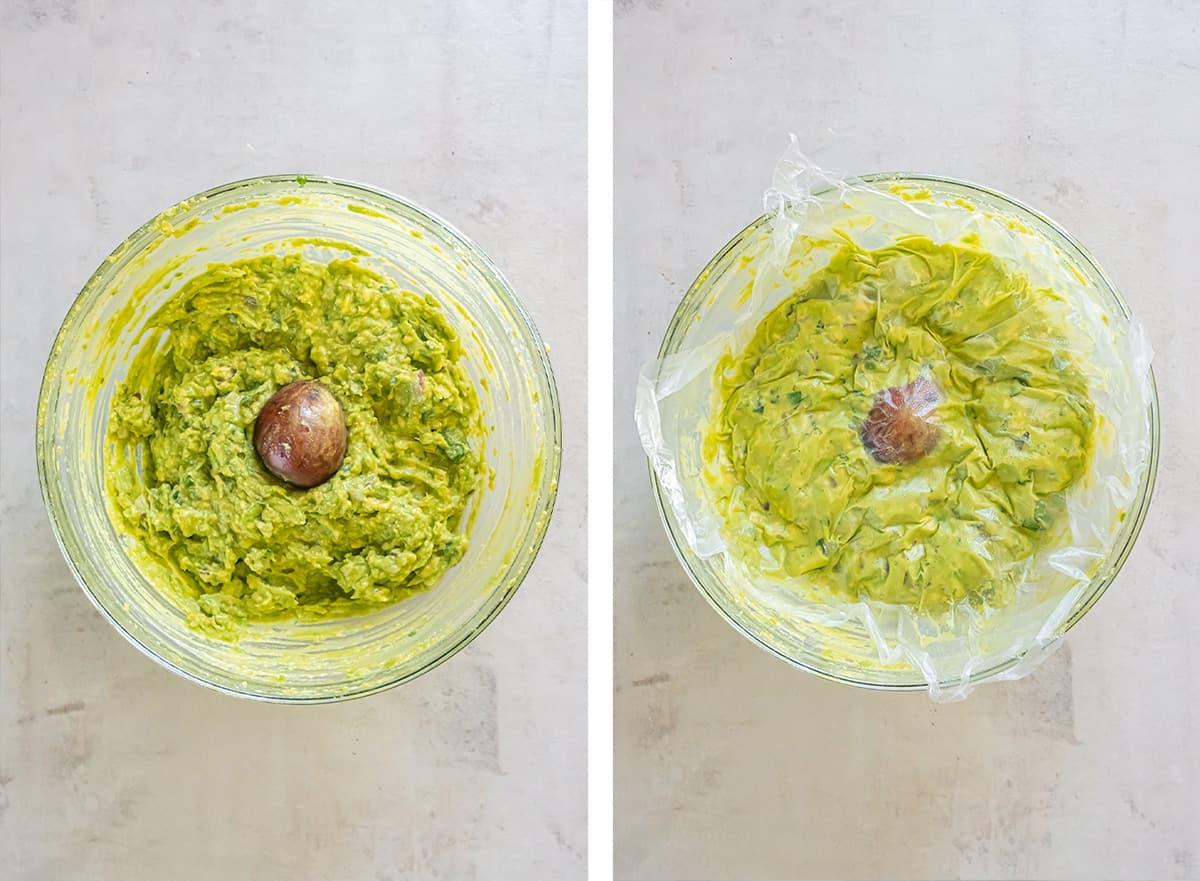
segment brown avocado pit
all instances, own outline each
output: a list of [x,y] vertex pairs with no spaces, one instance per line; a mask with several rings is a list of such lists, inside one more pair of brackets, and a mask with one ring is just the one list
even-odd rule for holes
[[935,384],[927,377],[920,377],[906,385],[888,388],[876,395],[871,411],[860,429],[860,436],[867,451],[878,461],[885,464],[913,464],[933,450],[940,436],[940,428],[933,413],[942,398]]
[[294,382],[280,388],[263,406],[256,418],[253,439],[255,448],[264,467],[279,479],[300,488],[310,488],[325,482],[338,471],[344,458],[347,445],[347,432],[344,412],[340,403],[331,391],[320,382],[307,380]]

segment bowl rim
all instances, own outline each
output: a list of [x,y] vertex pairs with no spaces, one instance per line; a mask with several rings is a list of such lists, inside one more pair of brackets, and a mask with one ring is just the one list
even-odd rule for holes
[[[78,585],[103,617],[142,654],[185,679],[215,691],[244,699],[279,704],[328,704],[365,697],[399,686],[435,669],[465,648],[504,610],[526,578],[543,545],[556,505],[562,458],[562,418],[556,379],[546,344],[528,310],[498,266],[478,244],[440,216],[391,191],[360,182],[316,173],[297,172],[259,175],[220,184],[173,203],[137,227],[104,257],[73,299],[59,327],[44,363],[36,413],[35,449],[40,490],[55,540]],[[524,326],[545,386],[539,389],[548,418],[542,450],[543,461],[537,502],[517,553],[500,580],[496,598],[482,616],[466,622],[429,661],[402,675],[356,691],[307,695],[266,694],[214,682],[157,654],[127,630],[101,601],[86,580],[69,548],[68,531],[74,539],[75,529],[60,523],[53,498],[50,462],[57,439],[50,433],[50,398],[63,379],[53,368],[95,289],[104,287],[105,270],[128,254],[138,254],[166,235],[159,225],[196,204],[241,190],[250,198],[255,186],[293,185],[299,190],[311,184],[324,184],[340,195],[360,194],[418,215],[472,255]]]
[[[1156,484],[1161,428],[1157,388],[1152,363],[1146,368],[1150,394],[1151,439],[1147,464],[1132,506],[1133,514],[1103,564],[1103,569],[1091,580],[1087,592],[1048,642],[979,671],[971,671],[966,677],[939,681],[938,688],[969,687],[1004,674],[1032,653],[1044,653],[1045,649],[1063,637],[1104,595],[1125,564],[1145,522]],[[765,651],[796,668],[812,673],[826,680],[877,691],[908,692],[928,690],[932,684],[922,678],[895,683],[837,674],[814,663],[794,658],[747,629],[712,594],[689,560],[693,553],[675,527],[675,517],[652,462],[646,462],[659,515],[675,555],[695,587],[719,615],[740,634]],[[1006,204],[1057,235],[1082,263],[1086,264],[1106,287],[1127,319],[1134,316],[1120,291],[1090,252],[1052,218],[1002,191],[962,179],[928,173],[912,172],[876,172],[844,178],[839,184],[825,184],[812,191],[818,197],[845,186],[876,186],[886,183],[939,184],[973,191]],[[774,217],[766,212],[745,226],[718,250],[692,282],[673,313],[656,356],[657,371],[661,371],[663,360],[683,338],[692,307],[705,296],[704,283],[726,258]]]

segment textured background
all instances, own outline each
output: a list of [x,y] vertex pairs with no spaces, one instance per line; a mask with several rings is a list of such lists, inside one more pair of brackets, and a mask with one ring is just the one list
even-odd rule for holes
[[[7,2],[3,5],[1,170],[2,178],[2,553],[0,557],[0,875],[7,879],[211,879],[582,878],[585,859],[585,439],[583,431],[585,254],[585,4],[552,0],[327,4],[297,3]],[[509,607],[474,644],[436,672],[391,692],[342,706],[291,708],[240,702],[191,685],[145,660],[102,620],[76,586],[52,538],[36,483],[33,444],[36,393],[45,354],[74,295],[110,249],[155,211],[211,185],[264,172],[307,170],[361,180],[396,191],[448,218],[481,245],[506,273],[550,343],[568,429],[558,509],[539,560]]]
[[[1200,11],[1193,2],[928,3],[618,0],[616,28],[616,525],[616,864],[621,878],[919,877],[1012,878],[1200,878],[1200,673],[1195,638],[1200,620],[1200,533],[1195,366],[1200,313],[1196,305],[1200,137]],[[1098,257],[1151,332],[1163,414],[1162,462],[1155,499],[1139,544],[1110,592],[1071,634],[1066,645],[1025,681],[984,687],[963,703],[935,707],[922,695],[888,696],[827,683],[775,660],[727,627],[686,580],[659,525],[631,415],[636,369],[653,356],[676,303],[709,257],[760,210],[760,196],[791,130],[819,163],[848,172],[927,170],[972,179],[1011,192],[1060,221]]]

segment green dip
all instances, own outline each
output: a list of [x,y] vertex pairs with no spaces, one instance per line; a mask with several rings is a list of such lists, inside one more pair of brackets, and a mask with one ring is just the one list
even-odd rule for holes
[[[234,636],[243,622],[282,618],[303,619],[363,613],[429,589],[465,554],[464,513],[481,476],[479,405],[455,333],[435,299],[401,290],[395,283],[349,260],[322,265],[296,256],[269,256],[210,268],[190,281],[152,317],[110,412],[107,461],[110,509],[135,561],[159,574],[153,580],[187,612],[191,625],[214,635]],[[333,478],[311,489],[296,489],[268,474],[251,442],[255,419],[265,401],[286,383],[315,378],[332,390],[345,411],[348,439],[346,458]]]
[[[1065,522],[1065,493],[1087,470],[1096,419],[1086,380],[1069,342],[1063,300],[1051,290],[1032,288],[1027,279],[984,251],[912,237],[870,253],[848,245],[762,321],[744,352],[726,357],[716,372],[721,404],[706,440],[706,458],[719,463],[713,484],[730,554],[757,571],[805,580],[838,596],[935,609],[966,600],[973,605],[1002,606],[1011,599],[1029,558],[1060,535]],[[863,430],[882,393],[901,393],[913,383],[936,389],[938,402],[927,417],[937,442],[915,461],[886,463],[873,454]]]

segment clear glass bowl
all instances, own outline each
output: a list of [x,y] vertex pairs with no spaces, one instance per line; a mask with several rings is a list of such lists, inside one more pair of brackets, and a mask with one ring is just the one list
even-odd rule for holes
[[[523,580],[541,545],[555,501],[561,454],[561,418],[551,366],[539,332],[499,271],[476,245],[439,218],[394,195],[364,185],[314,176],[280,175],[241,181],[217,187],[170,208],[134,232],[95,271],[69,310],[49,355],[40,395],[37,434],[39,480],[57,539],[79,583],[98,608],[126,638],[163,665],[192,680],[232,694],[280,702],[326,702],[376,693],[428,671],[463,648],[495,618]],[[429,591],[370,614],[318,623],[252,623],[236,644],[209,638],[188,627],[183,613],[130,561],[108,513],[103,468],[110,402],[127,369],[139,331],[156,309],[209,264],[298,250],[320,263],[357,254],[361,262],[411,290],[435,296],[458,331],[484,417],[484,465],[495,472],[474,497],[469,549],[463,560]]]
[[[864,687],[891,690],[924,690],[932,686],[922,672],[907,664],[881,664],[876,643],[858,621],[833,628],[786,614],[786,608],[763,601],[766,591],[747,591],[731,583],[724,568],[725,554],[696,554],[688,540],[693,527],[680,521],[672,501],[652,463],[649,470],[659,511],[675,552],[696,587],[723,618],[747,638],[788,663],[831,680]],[[658,354],[657,384],[675,388],[682,382],[673,368],[664,368],[664,359],[688,350],[700,350],[714,338],[726,334],[745,297],[741,294],[752,277],[754,261],[767,248],[771,218],[765,214],[744,229],[722,248],[698,276],[675,311]],[[939,200],[962,200],[965,207],[989,212],[1047,240],[1096,292],[1107,315],[1133,317],[1119,292],[1094,259],[1057,224],[1011,197],[978,185],[935,176],[905,173],[880,173],[846,181],[846,185],[897,186],[911,192],[926,191]],[[1081,596],[1051,638],[1064,634],[1093,606],[1115,578],[1132,549],[1148,510],[1158,465],[1159,415],[1153,372],[1149,372],[1149,458],[1127,515],[1112,539],[1109,552]],[[1022,653],[991,653],[966,677],[938,682],[938,688],[961,688],[1011,671],[1024,657]],[[688,448],[677,452],[678,461],[700,462],[701,424],[691,425],[697,415],[684,403],[672,417],[689,423],[673,428]],[[702,478],[697,473],[677,478],[693,485],[686,489],[694,505],[701,491],[694,486]],[[829,195],[831,205],[835,191],[830,187],[813,192],[814,199]]]

